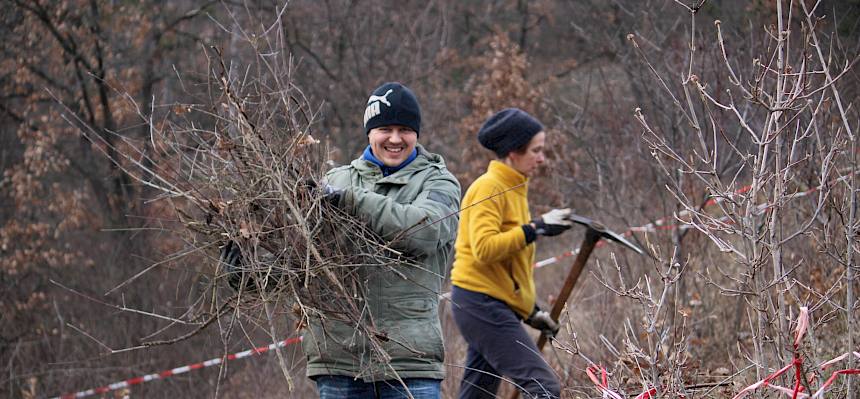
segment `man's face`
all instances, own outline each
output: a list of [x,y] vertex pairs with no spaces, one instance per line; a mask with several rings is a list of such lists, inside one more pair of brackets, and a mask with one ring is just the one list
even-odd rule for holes
[[528,177],[533,175],[537,170],[545,161],[544,151],[546,134],[543,132],[538,132],[529,142],[526,149],[523,153],[510,152],[507,157],[510,165],[524,175]]
[[369,141],[373,155],[382,162],[385,166],[394,167],[403,163],[410,155],[414,149],[417,142],[418,135],[415,131],[408,127],[399,125],[389,125],[371,129],[368,135]]

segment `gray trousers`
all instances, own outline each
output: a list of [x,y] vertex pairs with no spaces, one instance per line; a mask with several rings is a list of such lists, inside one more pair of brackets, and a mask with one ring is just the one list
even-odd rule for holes
[[452,309],[455,322],[468,345],[467,359],[458,397],[462,399],[494,398],[501,381],[500,376],[504,376],[513,381],[528,398],[558,398],[560,394],[560,384],[554,372],[539,353],[535,343],[525,330],[520,319],[512,309],[503,302],[487,295],[467,290],[454,286],[452,290]]

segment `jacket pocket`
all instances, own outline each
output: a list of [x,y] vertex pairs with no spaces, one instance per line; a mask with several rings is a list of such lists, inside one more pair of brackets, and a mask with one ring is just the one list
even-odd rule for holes
[[324,327],[318,319],[312,321],[309,327],[305,330],[302,345],[309,364],[328,366],[334,366],[341,363],[350,364],[360,358],[362,352],[367,349],[366,341],[362,335],[355,332],[353,328],[341,322],[329,322]]
[[390,339],[384,345],[393,361],[421,361],[417,359],[441,361],[444,355],[441,328],[434,299],[422,298],[420,299],[403,299],[390,302],[387,307],[390,313],[386,315],[383,328]]
[[513,270],[513,265],[509,259],[504,265],[508,282],[505,283],[509,283],[507,287],[512,294],[516,297],[519,297],[521,288],[515,277]]

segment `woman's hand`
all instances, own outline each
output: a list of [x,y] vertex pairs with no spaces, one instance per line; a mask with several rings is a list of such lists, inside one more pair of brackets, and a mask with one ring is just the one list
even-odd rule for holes
[[572,223],[568,218],[571,213],[570,208],[566,208],[562,209],[554,209],[544,214],[539,218],[532,220],[531,224],[537,234],[547,236],[556,236],[571,228]]
[[525,323],[536,329],[541,331],[545,336],[552,337],[556,335],[560,328],[559,324],[554,320],[552,318],[549,312],[542,310],[536,306],[531,314],[525,321]]

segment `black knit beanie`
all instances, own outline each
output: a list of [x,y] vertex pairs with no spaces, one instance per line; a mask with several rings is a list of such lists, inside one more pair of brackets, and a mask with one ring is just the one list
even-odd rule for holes
[[533,137],[544,129],[543,125],[536,119],[524,111],[517,108],[507,108],[495,114],[485,121],[478,133],[478,140],[482,146],[496,153],[498,157],[503,158],[510,152],[527,144]]
[[406,126],[418,133],[420,129],[421,119],[420,107],[414,94],[408,87],[396,82],[390,82],[382,85],[374,90],[368,100],[364,115],[364,125],[367,133],[374,128],[391,125],[399,125]]

